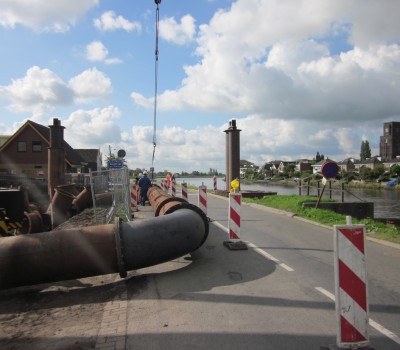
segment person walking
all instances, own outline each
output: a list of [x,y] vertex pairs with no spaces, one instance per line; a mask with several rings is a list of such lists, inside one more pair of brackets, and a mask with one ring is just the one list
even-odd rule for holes
[[140,188],[140,204],[145,207],[145,203],[148,199],[147,194],[148,189],[152,186],[151,181],[148,177],[148,174],[145,170],[143,173],[143,176],[139,179],[138,184]]

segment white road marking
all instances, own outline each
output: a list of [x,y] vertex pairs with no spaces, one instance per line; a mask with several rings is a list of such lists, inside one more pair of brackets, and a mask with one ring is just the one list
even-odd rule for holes
[[[395,342],[400,345],[400,337],[394,333],[384,327],[372,319],[370,317],[369,322],[370,326],[382,334],[391,339]],[[333,294],[321,287],[315,287],[316,291],[317,290],[321,293],[326,296],[330,299],[335,302],[335,295]]]
[[250,242],[246,242],[248,245],[249,246],[253,248],[256,252],[270,260],[274,261],[275,263],[286,270],[290,272],[291,272],[295,271],[289,266],[288,265],[281,262],[276,258],[262,249]]
[[212,221],[213,224],[219,228],[227,233],[229,233],[228,227],[227,229],[224,225],[223,225],[220,223],[216,221]]
[[[275,262],[278,265],[286,270],[290,272],[291,272],[295,271],[289,266],[288,265],[281,262],[276,258],[262,249],[258,247],[252,243],[247,241],[244,242],[250,247],[254,249],[254,251],[258,253],[268,259]],[[223,225],[220,223],[216,221],[212,221],[213,224],[229,234],[229,230]]]

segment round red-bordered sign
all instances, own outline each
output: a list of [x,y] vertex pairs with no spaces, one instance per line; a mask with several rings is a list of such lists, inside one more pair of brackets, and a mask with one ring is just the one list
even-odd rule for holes
[[338,174],[340,169],[336,162],[331,161],[327,161],[322,165],[321,170],[322,175],[327,179],[330,179],[336,177]]

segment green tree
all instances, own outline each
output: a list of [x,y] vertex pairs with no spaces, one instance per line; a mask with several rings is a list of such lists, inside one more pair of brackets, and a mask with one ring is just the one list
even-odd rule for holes
[[374,179],[377,179],[385,173],[385,168],[383,164],[379,164],[372,170],[371,175]]
[[368,140],[363,140],[361,144],[360,158],[361,160],[365,160],[371,158],[371,151],[370,147],[369,142]]
[[361,168],[359,172],[360,178],[360,179],[365,181],[366,180],[370,180],[372,175],[371,176],[372,171],[371,169],[365,166],[364,166],[362,167]]
[[254,178],[254,170],[252,169],[247,169],[245,173],[245,178],[248,179],[253,180]]
[[400,176],[400,165],[398,164],[393,165],[390,169],[390,174],[393,176]]
[[293,177],[295,170],[296,165],[294,164],[287,164],[286,166],[285,164],[284,171],[284,175],[288,177]]

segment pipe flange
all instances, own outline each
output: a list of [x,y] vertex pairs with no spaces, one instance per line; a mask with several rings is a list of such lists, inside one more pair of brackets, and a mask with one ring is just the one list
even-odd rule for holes
[[121,242],[119,224],[119,218],[115,218],[114,233],[116,246],[117,262],[118,269],[120,277],[123,278],[127,277],[127,270],[126,272],[123,256],[123,254]]

